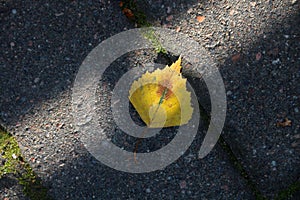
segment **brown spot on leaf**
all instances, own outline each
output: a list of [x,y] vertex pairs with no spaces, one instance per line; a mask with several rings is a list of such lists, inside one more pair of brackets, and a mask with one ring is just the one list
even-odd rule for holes
[[168,100],[167,99],[173,94],[171,90],[172,86],[172,85],[168,80],[164,80],[162,84],[159,84],[157,92],[158,95],[161,96],[165,95],[164,98],[164,99]]

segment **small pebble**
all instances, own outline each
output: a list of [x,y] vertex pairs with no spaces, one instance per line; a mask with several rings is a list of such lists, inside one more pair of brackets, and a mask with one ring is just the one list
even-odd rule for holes
[[184,180],[180,182],[180,187],[181,189],[185,189],[187,185],[186,181]]
[[171,21],[173,19],[173,15],[170,15],[167,17],[166,18],[167,21]]
[[40,79],[38,77],[34,79],[34,83],[38,83]]
[[259,61],[260,60],[262,56],[261,52],[258,52],[256,55],[256,60]]
[[233,9],[231,9],[229,13],[229,15],[233,16],[235,14],[235,10]]
[[226,93],[228,97],[229,96],[232,95],[232,91],[228,90],[230,91],[226,91],[228,92]]
[[30,40],[29,42],[28,40],[28,46],[30,46],[30,48],[33,44],[34,43]]
[[295,142],[294,141],[291,145],[293,148],[297,147],[299,143]]
[[171,7],[167,7],[167,14],[170,14],[172,10]]
[[291,4],[293,5],[297,3],[297,0],[291,0]]
[[16,14],[17,12],[17,10],[16,9],[12,9],[12,14]]
[[294,108],[294,110],[297,114],[299,111],[299,109],[298,108]]
[[272,161],[271,163],[273,167],[276,167],[276,161]]
[[64,13],[62,12],[60,13],[55,13],[55,16],[58,17],[64,15]]
[[146,190],[147,193],[150,193],[151,191],[150,187],[149,189],[148,187]]
[[277,59],[272,61],[272,64],[275,65],[280,63],[280,61],[278,57]]
[[293,136],[293,138],[298,139],[300,139],[300,134],[297,134]]

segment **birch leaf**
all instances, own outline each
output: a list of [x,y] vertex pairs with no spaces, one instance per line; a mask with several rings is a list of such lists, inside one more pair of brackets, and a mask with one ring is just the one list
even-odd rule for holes
[[129,97],[130,101],[139,114],[141,118],[149,128],[158,128],[176,126],[187,124],[192,117],[193,109],[191,105],[191,93],[186,88],[186,79],[182,77],[180,72],[181,68],[181,56],[177,61],[170,66],[167,66],[163,69],[158,69],[151,73],[147,72],[145,74],[132,84],[129,93]]

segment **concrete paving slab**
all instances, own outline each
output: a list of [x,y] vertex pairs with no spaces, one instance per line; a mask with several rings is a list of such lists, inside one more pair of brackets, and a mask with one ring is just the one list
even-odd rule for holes
[[49,188],[49,194],[56,199],[101,199],[124,198],[134,199],[143,197],[150,198],[182,198],[223,199],[253,199],[254,197],[246,182],[236,169],[231,165],[230,160],[224,151],[218,145],[209,156],[202,160],[197,159],[197,152],[205,130],[199,130],[199,137],[184,156],[174,163],[163,170],[146,174],[130,174],[117,171],[105,166],[91,156],[80,141],[80,134],[73,124],[71,105],[71,89],[78,69],[85,56],[98,44],[105,39],[132,26],[120,11],[116,2],[104,1],[90,2],[79,2],[75,1],[67,2],[56,1],[15,2],[8,1],[1,4],[2,31],[1,40],[1,46],[3,53],[1,57],[0,79],[1,79],[0,114],[4,126],[16,136],[25,157],[31,165],[33,169]]

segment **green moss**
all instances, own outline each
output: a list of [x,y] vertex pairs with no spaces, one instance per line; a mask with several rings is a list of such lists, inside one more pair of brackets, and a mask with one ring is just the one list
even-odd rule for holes
[[121,10],[124,11],[124,9],[128,9],[133,13],[133,17],[129,17],[127,18],[138,26],[136,27],[147,27],[150,29],[148,29],[142,33],[144,37],[150,41],[154,47],[157,53],[160,53],[167,54],[167,52],[166,50],[159,41],[158,38],[158,37],[155,33],[154,29],[150,28],[154,26],[149,22],[148,21],[146,16],[138,7],[135,1],[133,0],[124,0],[122,1]]
[[0,131],[0,148],[1,156],[4,161],[0,167],[0,178],[4,175],[10,173],[17,173],[17,169],[19,164],[19,157],[21,156],[20,151],[18,145],[14,139],[13,138],[13,137],[6,133],[2,131]]
[[155,33],[154,29],[153,29],[150,27],[147,29],[142,33],[144,37],[150,41],[155,49],[156,53],[167,54],[167,51],[166,50],[159,41],[158,38],[158,37]]
[[19,182],[24,188],[24,194],[30,198],[32,200],[48,200],[52,199],[48,196],[47,191],[48,193],[47,188],[45,188],[42,184],[40,179],[36,177],[35,173],[34,173],[29,165],[30,164],[26,164],[25,169],[26,172],[19,178]]
[[27,196],[32,200],[47,200],[51,199],[47,194],[47,190],[42,184],[33,171],[28,163],[25,162],[23,158],[19,147],[16,141],[13,136],[8,133],[2,128],[0,126],[0,151],[2,159],[3,160],[0,166],[0,179],[6,174],[14,174],[18,178],[19,182],[23,187],[23,193]]

